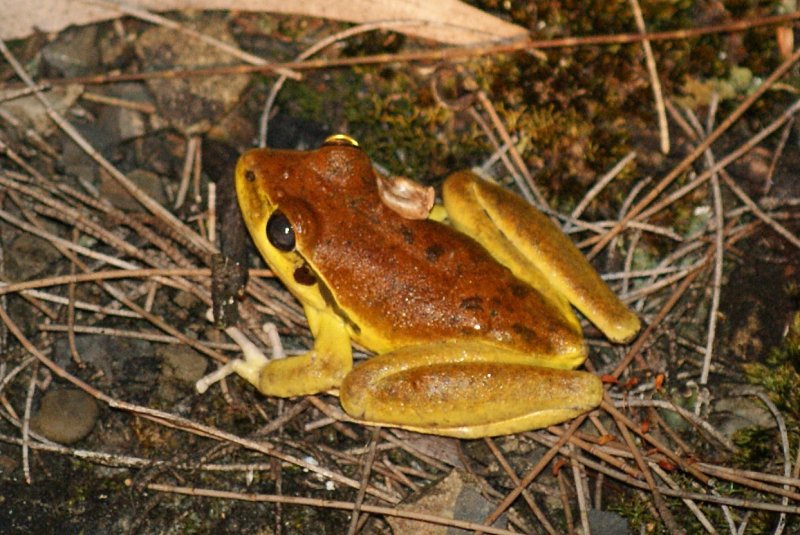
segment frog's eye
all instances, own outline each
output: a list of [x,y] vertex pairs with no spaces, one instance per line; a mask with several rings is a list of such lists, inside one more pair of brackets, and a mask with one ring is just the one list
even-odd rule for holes
[[280,250],[285,252],[292,251],[295,247],[295,235],[291,224],[288,219],[280,210],[276,210],[269,218],[266,229],[266,234],[269,241],[273,246]]
[[345,134],[336,134],[330,136],[325,139],[322,146],[348,146],[358,148],[360,148],[358,141],[351,137]]

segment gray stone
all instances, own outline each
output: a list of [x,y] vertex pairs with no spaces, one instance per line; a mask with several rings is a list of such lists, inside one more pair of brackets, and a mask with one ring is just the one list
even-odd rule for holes
[[592,509],[588,509],[587,514],[592,535],[626,535],[630,534],[630,528],[627,519],[613,512]]
[[[248,77],[227,75],[177,78],[160,78],[150,79],[146,82],[154,96],[161,115],[176,129],[187,135],[204,133],[225,116],[238,102],[241,94],[248,85]],[[186,69],[196,69],[235,63],[231,56],[218,48],[195,40],[188,47],[185,39],[176,39],[174,30],[161,27],[153,27],[142,34],[136,42],[136,50],[139,57],[153,70]],[[195,29],[227,43],[235,42],[224,20],[217,18]]]
[[[123,210],[145,212],[145,208],[137,201],[114,179],[102,171],[100,190],[101,195],[115,206]],[[163,186],[162,179],[159,175],[142,169],[138,169],[132,171],[127,174],[128,178],[154,200],[160,204],[165,205],[167,201]]]
[[10,280],[17,281],[29,280],[41,274],[56,261],[61,258],[61,254],[48,241],[31,234],[21,234],[11,242],[5,252],[6,268],[6,275]]
[[31,419],[31,429],[51,440],[64,444],[72,444],[78,442],[89,434],[93,428],[99,416],[99,409],[93,397],[80,390],[74,389],[57,389],[46,392],[42,398],[38,412]]
[[95,70],[99,63],[100,55],[97,43],[97,25],[89,25],[81,27],[72,28],[60,33],[57,38],[42,49],[42,55],[45,65],[50,69],[65,77],[72,77],[90,74]]

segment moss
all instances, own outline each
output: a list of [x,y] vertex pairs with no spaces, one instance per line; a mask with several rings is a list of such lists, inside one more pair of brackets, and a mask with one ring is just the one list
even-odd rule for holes
[[[763,363],[746,364],[744,368],[748,381],[752,384],[762,387],[767,393],[784,418],[788,433],[792,459],[796,456],[800,434],[800,375],[800,312],[796,312],[783,344],[771,351]],[[741,437],[744,456],[755,456],[764,446],[757,441],[764,438],[758,436],[758,431],[753,430]],[[773,437],[762,444],[775,448],[778,443]],[[795,288],[791,293],[797,298],[799,292]],[[776,452],[772,452],[774,457]]]
[[[645,71],[640,44],[612,46],[547,49],[544,56],[526,52],[465,61],[459,65],[475,78],[497,109],[505,126],[519,137],[518,148],[541,189],[557,209],[568,210],[575,205],[595,179],[636,146],[656,138],[652,91]],[[494,150],[482,132],[466,114],[446,109],[434,100],[429,85],[433,67],[412,65],[373,66],[308,73],[303,83],[286,85],[278,105],[294,117],[313,122],[325,116],[327,125],[319,129],[345,130],[357,138],[375,160],[393,174],[405,175],[431,184],[451,171],[480,164]],[[743,34],[718,34],[689,39],[653,42],[659,72],[666,94],[688,93],[695,107],[709,100],[696,98],[694,87],[709,92],[721,84],[731,88],[731,98],[745,94],[753,84],[736,84],[743,72],[753,81],[773,67],[778,59],[773,39],[758,39],[757,56],[737,54],[741,41],[759,33],[748,32]],[[580,2],[574,0],[541,4],[518,1],[482,0],[472,4],[534,31],[536,37],[546,38],[635,32],[636,26],[627,0]],[[649,31],[685,28],[774,13],[777,2],[740,1],[723,7],[697,4],[688,0],[662,0],[642,5]],[[601,194],[586,217],[601,218],[612,216],[641,172],[631,164]],[[406,49],[404,38],[388,32],[372,32],[349,40],[344,55],[361,55]],[[688,197],[674,209],[693,201]]]
[[648,501],[641,496],[638,492],[632,495],[626,494],[619,495],[616,500],[609,503],[608,510],[617,513],[628,520],[633,533],[646,533],[650,535],[666,535],[667,531],[662,527],[660,527],[660,521],[651,514],[652,508],[648,505]]
[[[790,448],[789,459],[795,459],[800,445],[800,371],[800,312],[796,312],[783,344],[770,352],[763,363],[753,363],[743,366],[749,382],[764,389],[783,417],[786,425]],[[776,472],[775,464],[783,458],[777,429],[768,429],[751,427],[739,431],[733,438],[739,449],[734,460],[738,466],[751,470],[768,469]],[[777,521],[777,515],[759,511],[751,519],[750,523],[753,533],[772,532]],[[787,533],[798,527],[797,519],[790,519]],[[789,291],[796,299],[799,293],[796,287]]]
[[[745,368],[750,382],[764,387],[772,400],[780,410],[787,412],[796,423],[800,418],[800,391],[796,387],[800,382],[800,311],[796,311],[794,315],[782,345],[770,351],[764,363],[749,364]],[[800,289],[794,287],[788,289],[788,294],[796,301],[800,296]]]
[[[800,434],[800,391],[796,388],[800,381],[800,311],[794,317],[783,343],[770,352],[764,362],[745,365],[748,380],[753,384],[764,389],[781,412],[786,424],[790,445],[789,459],[796,459]],[[738,432],[732,437],[738,449],[733,459],[733,464],[743,469],[780,473],[780,468],[776,465],[782,462],[783,455],[776,429],[751,427]],[[629,519],[634,530],[641,529],[647,533],[666,533],[660,521],[652,517],[645,501],[627,495],[610,504],[610,508]],[[777,514],[763,511],[753,513],[748,522],[747,533],[772,533],[780,519]],[[728,483],[719,483],[716,488],[720,495],[753,500],[764,499],[762,495],[751,489]],[[719,529],[723,529],[726,523],[719,508],[700,504],[711,523]],[[692,515],[676,519],[690,534],[703,531]],[[797,519],[791,517],[786,532],[794,532],[798,527]],[[682,488],[687,488],[692,482],[678,482]],[[676,473],[672,476],[679,480],[686,476]],[[800,294],[794,287],[790,292],[796,297]],[[681,505],[675,504],[672,510],[678,510]]]
[[345,105],[345,116],[350,133],[356,137],[375,161],[386,167],[390,173],[408,176],[424,182],[431,182],[457,169],[473,166],[491,150],[475,125],[465,126],[457,120],[456,113],[434,100],[426,75],[407,69],[368,67],[358,69],[363,81],[357,92],[350,94]]

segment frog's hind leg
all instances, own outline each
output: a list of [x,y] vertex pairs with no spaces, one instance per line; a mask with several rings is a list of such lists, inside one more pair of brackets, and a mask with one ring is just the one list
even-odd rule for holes
[[638,317],[624,305],[608,287],[578,249],[549,218],[523,199],[501,187],[483,180],[469,170],[450,175],[443,187],[444,204],[451,222],[456,228],[473,237],[518,277],[529,283],[553,302],[568,307],[559,296],[563,296],[601,330],[611,341],[621,342],[629,340],[638,332],[640,325]]
[[375,357],[355,367],[340,386],[340,399],[343,407],[350,415],[365,422],[402,428],[420,432],[467,438],[501,435],[545,427],[571,419],[598,406],[603,394],[602,384],[595,375],[585,372],[549,368],[529,355],[479,343],[444,343],[406,348]]

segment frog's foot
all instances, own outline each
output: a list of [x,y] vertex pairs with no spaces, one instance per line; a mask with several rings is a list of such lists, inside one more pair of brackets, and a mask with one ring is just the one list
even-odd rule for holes
[[479,344],[443,344],[416,346],[375,357],[357,366],[345,379],[340,388],[340,400],[345,410],[352,416],[370,423],[403,428],[419,432],[466,438],[474,438],[507,434],[545,427],[571,419],[598,406],[604,392],[600,380],[591,373],[543,367],[535,358],[517,352],[483,346]]
[[612,341],[623,342],[630,340],[639,330],[640,322],[637,316],[625,306],[608,287],[578,249],[550,219],[524,200],[501,187],[483,180],[473,173],[466,171],[452,174],[443,185],[444,204],[451,221],[456,228],[477,240],[518,277],[529,283],[553,303],[559,303],[563,310],[570,315],[562,296],[578,309]]
[[[271,361],[268,357],[236,327],[227,327],[224,332],[242,349],[243,358],[231,360],[213,372],[203,377],[196,382],[195,387],[198,393],[204,393],[212,385],[233,373],[238,374],[252,384],[258,387],[261,370]],[[283,349],[273,324],[264,325],[272,344],[273,354],[278,358],[283,355]]]

